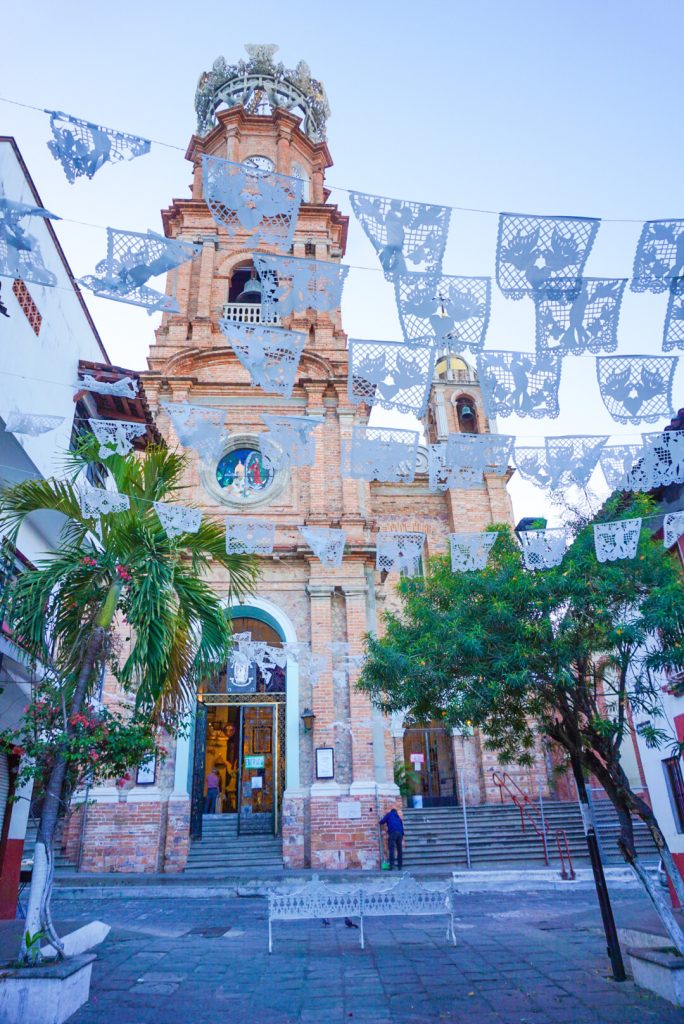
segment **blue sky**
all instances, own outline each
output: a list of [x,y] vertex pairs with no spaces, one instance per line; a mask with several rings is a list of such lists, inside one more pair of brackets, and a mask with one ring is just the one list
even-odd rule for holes
[[[0,96],[54,109],[184,147],[194,129],[194,92],[198,76],[221,53],[230,61],[243,56],[242,42],[276,42],[286,66],[304,58],[326,87],[332,109],[328,140],[335,165],[328,173],[329,184],[393,196],[479,209],[634,219],[684,216],[680,192],[683,142],[679,122],[682,91],[681,41],[684,36],[684,6],[674,0],[579,0],[569,5],[546,0],[344,2],[189,5],[176,0],[101,4],[36,0],[13,8],[11,38],[6,36],[0,73]],[[2,103],[0,132],[15,135],[46,206],[66,218],[135,230],[160,229],[159,209],[189,192],[190,166],[179,151],[156,146],[146,158],[102,170],[93,180],[69,185],[47,149],[48,117]],[[543,434],[607,433],[635,441],[639,429],[614,423],[601,406],[591,358],[565,359],[559,420],[501,420],[499,428],[535,445]],[[352,270],[344,301],[344,325],[351,337],[400,339],[391,288],[377,270]],[[142,368],[157,319],[140,310],[93,298],[88,302],[113,361]],[[493,275],[497,218],[486,214],[454,213],[444,272]],[[626,293],[619,351],[659,354],[665,297]],[[603,223],[586,273],[596,276],[630,276],[639,223]],[[496,295],[487,347],[532,349],[534,336],[531,303],[507,301]],[[71,222],[56,226],[75,274],[87,274],[104,254],[105,232]],[[347,262],[358,267],[377,267],[374,253],[357,224],[351,223]],[[511,486],[518,515],[532,514],[544,504],[542,493],[518,481]],[[675,406],[684,404],[684,368],[678,369]],[[345,193],[332,195],[348,213]]]

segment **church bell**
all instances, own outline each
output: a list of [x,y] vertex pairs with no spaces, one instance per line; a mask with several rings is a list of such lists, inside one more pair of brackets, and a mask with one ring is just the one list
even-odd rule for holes
[[237,298],[237,303],[260,303],[262,300],[262,287],[261,283],[257,278],[253,270],[250,277],[246,282],[244,288]]

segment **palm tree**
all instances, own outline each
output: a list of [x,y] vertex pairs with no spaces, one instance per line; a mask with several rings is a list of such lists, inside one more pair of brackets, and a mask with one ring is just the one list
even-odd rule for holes
[[[132,700],[136,711],[157,725],[177,723],[186,713],[198,681],[226,659],[231,629],[219,597],[202,578],[213,563],[227,570],[228,596],[239,599],[253,590],[258,573],[254,556],[227,554],[223,527],[205,519],[196,532],[168,537],[151,503],[178,497],[186,458],[161,446],[147,448],[144,454],[110,455],[105,464],[120,494],[128,496],[130,510],[102,515],[98,521],[83,515],[76,479],[102,462],[97,441],[88,434],[68,457],[68,479],[29,479],[0,492],[0,530],[14,543],[22,523],[33,513],[47,509],[65,517],[59,543],[36,567],[21,574],[11,589],[11,618],[14,634],[37,666],[46,668],[59,685],[66,738],[74,730],[70,719],[86,705],[105,660]],[[54,834],[69,775],[68,760],[60,747],[51,756],[38,829],[25,933],[46,932],[59,951],[61,945],[50,918]],[[113,655],[110,642],[117,625],[124,625],[131,638],[130,652],[120,663]],[[29,955],[25,934],[19,960],[27,961]]]

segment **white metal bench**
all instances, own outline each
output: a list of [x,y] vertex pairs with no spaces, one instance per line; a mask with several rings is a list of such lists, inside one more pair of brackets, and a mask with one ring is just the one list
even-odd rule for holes
[[287,891],[272,890],[269,894],[269,953],[272,953],[272,922],[278,920],[303,920],[337,918],[358,918],[360,923],[360,946],[365,949],[364,919],[368,917],[401,916],[428,916],[447,915],[448,919],[446,937],[456,944],[454,920],[456,887],[451,883],[438,887],[420,885],[412,876],[404,875],[392,886],[381,888],[366,886],[341,886],[314,880],[295,890]]

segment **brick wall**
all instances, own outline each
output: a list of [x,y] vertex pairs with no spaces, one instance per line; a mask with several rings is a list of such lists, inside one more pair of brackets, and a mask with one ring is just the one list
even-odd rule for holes
[[159,856],[163,825],[162,805],[158,802],[131,802],[96,803],[89,806],[86,823],[81,868],[84,872],[153,872],[159,869]]
[[[377,813],[374,795],[356,797],[346,796],[325,798],[317,796],[311,799],[311,867],[328,870],[361,868],[366,869],[376,869],[380,867],[378,821],[392,806],[401,809],[401,801],[379,797]],[[338,810],[340,804],[347,805],[354,803],[361,806],[361,817],[355,819],[339,817]]]
[[308,851],[306,842],[310,827],[308,802],[302,797],[287,797],[283,799],[282,811],[283,862],[286,868],[298,869],[306,867],[310,862],[310,847]]
[[189,851],[190,801],[171,798],[167,803],[167,817],[163,871],[168,872],[175,872],[182,871],[185,867]]

